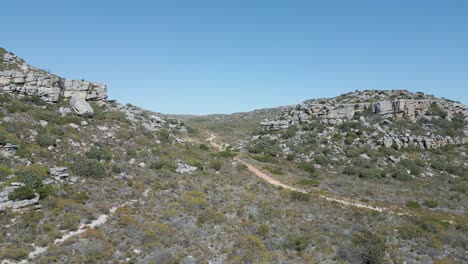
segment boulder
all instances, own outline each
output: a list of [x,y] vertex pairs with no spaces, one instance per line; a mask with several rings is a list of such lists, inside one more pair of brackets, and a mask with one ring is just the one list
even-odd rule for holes
[[72,108],[78,115],[86,117],[91,117],[94,115],[94,111],[90,104],[83,98],[78,96],[73,96],[70,101],[70,104]]
[[184,174],[182,173],[187,173],[191,174],[193,171],[197,170],[197,167],[191,166],[187,164],[185,164],[180,161],[177,163],[177,167],[176,172],[179,173]]

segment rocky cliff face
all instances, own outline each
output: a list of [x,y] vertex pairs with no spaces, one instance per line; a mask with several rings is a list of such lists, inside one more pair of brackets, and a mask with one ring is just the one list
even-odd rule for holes
[[63,97],[71,97],[76,96],[88,100],[101,101],[107,99],[107,86],[104,84],[82,80],[72,80],[60,77],[42,70],[37,69],[29,65],[12,53],[0,48],[0,92],[5,93],[16,94],[22,96],[38,96],[43,100],[47,102],[57,102]]
[[[468,120],[468,107],[460,103],[419,93],[397,90],[391,91],[364,91],[345,94],[335,98],[309,100],[294,107],[286,109],[275,118],[263,121],[259,124],[267,131],[278,132],[292,128],[299,129],[317,122],[325,126],[332,127],[342,126],[346,123],[358,123],[365,127],[369,127],[369,135],[363,135],[369,145],[373,143],[376,145],[399,148],[413,145],[426,149],[441,147],[450,144],[464,144],[468,138],[468,131],[466,127],[459,133],[444,134],[444,126],[449,127],[453,118],[462,122]],[[420,128],[418,134],[402,130],[392,122],[404,120]],[[434,126],[439,127],[439,131],[435,131]],[[381,128],[382,121],[385,126]]]
[[[447,114],[446,118],[450,119],[455,115],[460,114],[468,117],[468,107],[460,103],[442,99],[432,98],[426,95],[420,94],[417,96],[407,91],[395,90],[393,91],[370,91],[358,92],[351,94],[347,94],[348,99],[353,98],[352,102],[343,102],[345,99],[339,100],[340,97],[328,99],[309,100],[291,109],[287,109],[283,114],[272,120],[266,120],[260,124],[271,130],[287,129],[291,125],[305,124],[318,119],[321,123],[333,125],[342,123],[352,119],[357,114],[373,114],[378,115],[384,118],[404,118],[410,120],[415,120],[429,116],[428,112],[434,104]],[[374,97],[370,94],[384,94],[385,96]],[[372,100],[379,100],[374,102]]]

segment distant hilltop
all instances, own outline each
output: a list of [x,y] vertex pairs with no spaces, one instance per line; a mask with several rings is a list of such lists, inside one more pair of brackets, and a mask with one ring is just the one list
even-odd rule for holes
[[83,80],[72,80],[61,77],[43,70],[32,67],[19,57],[3,48],[0,48],[0,93],[4,93],[15,94],[21,96],[37,96],[47,102],[58,102],[61,98],[78,97],[90,101],[102,101],[107,99],[107,87],[105,84]]

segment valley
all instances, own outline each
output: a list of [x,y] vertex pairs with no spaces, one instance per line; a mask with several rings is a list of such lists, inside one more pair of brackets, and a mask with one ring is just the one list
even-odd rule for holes
[[11,52],[0,49],[0,226],[0,258],[3,263],[375,263],[467,263],[468,198],[467,175],[468,107],[459,102],[404,90],[369,90],[352,92],[332,98],[311,99],[296,105],[226,115],[220,114],[204,116],[162,114],[107,99],[107,85],[90,81],[66,79],[31,66]]

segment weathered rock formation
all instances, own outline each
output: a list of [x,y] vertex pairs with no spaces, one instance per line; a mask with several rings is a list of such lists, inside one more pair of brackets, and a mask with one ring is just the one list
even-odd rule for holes
[[[375,102],[371,102],[369,97],[364,97],[359,101],[342,103],[338,102],[334,99],[320,100],[310,100],[298,105],[293,108],[286,109],[283,114],[273,119],[263,121],[260,125],[265,127],[270,130],[276,130],[287,129],[289,126],[309,123],[313,120],[319,120],[321,123],[333,125],[340,124],[352,119],[356,114],[361,114],[365,112],[378,115],[384,118],[405,118],[409,120],[415,120],[425,116],[432,104],[436,104],[440,109],[446,112],[448,120],[457,114],[461,114],[468,118],[468,107],[460,103],[436,98],[424,98],[420,99],[410,98],[411,99],[403,98],[390,99],[391,95],[386,97],[380,97],[382,100]],[[395,94],[402,93],[407,96],[410,92],[397,90],[399,91],[393,91]],[[348,96],[353,98],[354,94]]]
[[39,196],[40,195],[36,194],[35,198],[27,200],[13,201],[9,200],[8,195],[12,192],[17,188],[20,186],[8,186],[10,187],[5,187],[3,191],[1,192],[0,193],[0,212],[4,211],[8,208],[15,210],[34,205],[39,203]]
[[62,78],[56,75],[35,68],[27,64],[15,55],[0,48],[0,55],[3,54],[3,58],[1,58],[0,77],[0,93],[5,93],[16,94],[22,96],[38,96],[43,100],[47,102],[57,102],[63,97],[71,97],[76,96],[88,100],[93,100],[98,101],[107,99],[107,86],[104,84],[82,80],[73,80]]

